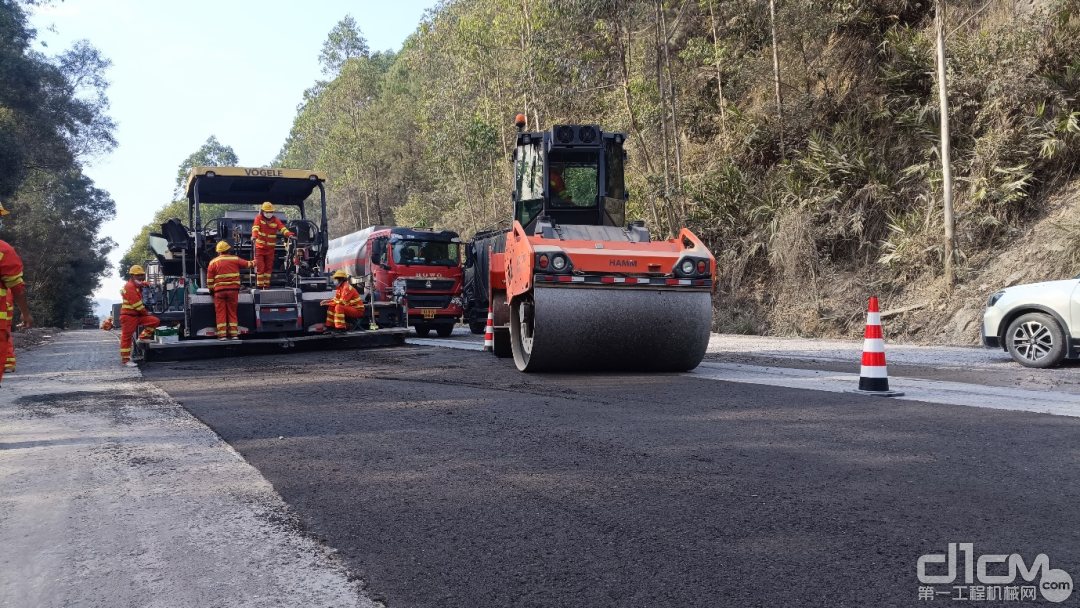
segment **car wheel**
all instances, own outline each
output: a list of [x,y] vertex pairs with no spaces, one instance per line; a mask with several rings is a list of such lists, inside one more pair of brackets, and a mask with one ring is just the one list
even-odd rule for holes
[[1015,319],[1009,326],[1005,337],[1008,350],[1013,359],[1022,365],[1035,368],[1046,368],[1058,365],[1066,355],[1064,333],[1056,321],[1049,315],[1042,313],[1026,313]]
[[451,336],[455,325],[449,324],[443,324],[436,326],[435,331],[439,337],[447,337]]
[[421,325],[415,325],[414,328],[416,335],[421,338],[425,338],[429,336],[431,330],[431,326]]

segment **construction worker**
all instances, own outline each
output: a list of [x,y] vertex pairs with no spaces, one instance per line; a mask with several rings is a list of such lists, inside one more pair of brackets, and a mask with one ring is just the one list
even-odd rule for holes
[[122,301],[120,321],[122,334],[120,344],[120,349],[122,364],[129,367],[136,367],[135,363],[130,360],[133,336],[139,326],[144,328],[138,339],[147,341],[153,337],[153,331],[160,323],[159,319],[151,315],[146,311],[142,298],[142,289],[145,279],[145,270],[139,265],[133,265],[129,271],[129,280],[121,291]]
[[252,236],[254,248],[257,277],[257,287],[261,289],[269,287],[273,268],[274,254],[277,238],[279,233],[290,239],[295,240],[297,236],[285,227],[284,223],[273,215],[274,205],[269,202],[264,202],[261,207],[261,211],[253,223]]
[[241,285],[240,270],[255,267],[255,261],[244,260],[229,253],[231,248],[230,244],[225,240],[217,242],[216,249],[218,254],[207,267],[207,285],[214,298],[217,325],[216,329],[218,340],[238,340],[238,329],[237,314],[239,290]]
[[[11,373],[16,371],[16,360],[14,351],[13,340],[8,340],[7,350],[3,373]],[[13,320],[14,310],[14,300],[13,295],[9,289],[6,298],[6,306],[8,318]]]
[[562,176],[562,169],[552,166],[550,173],[549,189],[552,194],[566,201],[572,201],[572,197],[566,186]]
[[[13,309],[8,302],[13,302],[20,310],[22,314],[22,328],[26,329],[33,328],[34,320],[29,310],[23,278],[23,265],[20,258],[11,245],[0,239],[0,298],[3,304],[0,308],[0,353],[13,362],[13,346],[11,340],[11,325],[13,321]],[[10,213],[0,203],[0,226],[2,226],[2,217]]]
[[113,317],[109,316],[102,324],[101,329],[107,331],[111,330],[113,327]]
[[335,297],[331,300],[322,300],[321,305],[328,306],[326,325],[328,329],[334,329],[341,333],[348,331],[347,320],[355,320],[364,316],[365,308],[359,293],[348,281],[348,275],[342,270],[338,270],[331,276],[337,283]]

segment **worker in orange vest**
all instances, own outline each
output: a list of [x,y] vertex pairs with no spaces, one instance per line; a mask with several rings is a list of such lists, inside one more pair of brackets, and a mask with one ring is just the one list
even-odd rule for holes
[[295,240],[297,236],[285,227],[284,223],[273,215],[275,209],[273,204],[269,202],[263,202],[260,212],[253,223],[252,236],[254,248],[257,277],[257,287],[261,289],[269,287],[273,268],[274,254],[277,237],[279,233],[290,239]]
[[111,330],[113,327],[113,317],[109,316],[102,324],[101,329],[107,331]]
[[334,329],[341,333],[347,332],[347,320],[354,320],[364,316],[365,308],[359,293],[348,281],[348,275],[342,270],[338,270],[331,277],[337,281],[335,296],[332,300],[322,300],[321,305],[328,306],[326,325],[328,329]]
[[[5,354],[14,365],[13,352],[13,345],[11,339],[11,325],[13,321],[13,308],[8,302],[16,303],[22,314],[22,328],[26,329],[33,328],[34,320],[29,310],[23,278],[23,264],[20,258],[11,245],[0,239],[0,298],[4,302],[0,310],[0,354]],[[2,216],[10,214],[0,203],[0,226],[2,226]]]
[[129,280],[121,291],[122,301],[120,321],[122,333],[120,343],[120,349],[122,364],[129,367],[137,367],[130,359],[133,340],[132,337],[140,325],[144,328],[139,336],[139,340],[148,340],[153,337],[153,330],[160,325],[160,320],[148,313],[142,300],[142,289],[145,279],[145,270],[139,265],[133,265],[129,271]]
[[566,201],[572,201],[572,196],[565,184],[562,174],[562,170],[552,167],[549,180],[549,190],[551,194]]
[[255,261],[244,260],[230,253],[231,246],[225,240],[217,242],[216,249],[219,255],[212,260],[207,268],[207,286],[214,298],[217,327],[216,331],[218,340],[238,340],[238,324],[237,317],[238,299],[241,283],[240,270],[255,267]]

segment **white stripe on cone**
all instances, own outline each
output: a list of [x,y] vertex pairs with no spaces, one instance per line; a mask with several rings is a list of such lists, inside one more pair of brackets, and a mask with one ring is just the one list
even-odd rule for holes
[[887,368],[884,366],[861,366],[860,376],[867,378],[887,378]]
[[883,339],[864,339],[864,345],[863,352],[876,353],[885,353]]

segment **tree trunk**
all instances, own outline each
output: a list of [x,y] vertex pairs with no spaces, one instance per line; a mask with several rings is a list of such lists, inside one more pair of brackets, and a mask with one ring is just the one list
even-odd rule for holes
[[647,172],[652,173],[653,171],[651,158],[648,153],[647,146],[637,122],[637,118],[633,109],[629,84],[629,66],[627,60],[627,54],[631,47],[631,33],[632,27],[626,27],[626,34],[627,38],[625,48],[622,42],[621,35],[618,8],[618,3],[616,9],[616,26],[615,37],[617,41],[617,47],[620,57],[620,72],[622,83],[624,103],[633,132],[639,143],[646,167]]
[[373,165],[375,181],[375,204],[378,222],[379,226],[385,223],[381,206],[380,195],[379,172],[377,163]]
[[[662,198],[667,203],[669,194],[671,190],[670,177],[669,152],[670,146],[668,138],[667,119],[667,108],[666,91],[663,80],[660,22],[661,2],[656,2],[654,6],[655,26],[654,30],[655,36],[655,68],[658,90],[660,94],[660,113],[663,149],[662,153],[664,174],[664,190]],[[669,235],[674,235],[675,224],[671,215],[670,204],[665,204],[665,209],[669,224]]]
[[775,13],[775,0],[770,0],[770,25],[772,41],[772,49],[774,69],[774,75],[775,93],[778,116],[779,140],[779,148],[781,161],[785,160],[785,150],[783,124],[782,101],[780,74],[780,69],[778,57],[778,52]]
[[951,168],[951,160],[948,105],[944,26],[945,28],[945,0],[938,0],[936,22],[936,58],[939,89],[940,119],[940,149],[942,166],[944,219],[944,254],[946,293],[951,295],[954,282],[954,223],[952,193],[953,187]]
[[709,9],[709,13],[712,33],[714,40],[714,46],[715,66],[717,77],[717,86],[719,107],[722,133],[726,138],[727,132],[725,101],[722,82],[722,72],[720,58],[720,50],[713,5],[714,0],[710,0]]
[[[669,36],[666,21],[666,14],[661,5],[660,12],[664,60],[666,68],[668,89],[668,97],[670,105],[672,132],[675,154],[676,176],[676,191],[681,193],[682,189],[681,154],[680,134],[679,136],[673,73],[672,73],[669,50]],[[683,207],[684,216],[686,211]]]
[[655,68],[658,90],[660,94],[660,110],[663,151],[664,182],[665,188],[664,197],[666,198],[670,188],[669,146],[667,124],[667,107],[666,94],[663,80],[662,61],[662,52],[660,46],[660,4],[658,1],[655,5],[655,47],[656,55]]
[[[615,17],[616,25],[615,35],[617,42],[620,61],[624,103],[628,114],[631,127],[638,141],[648,174],[654,173],[652,161],[648,153],[648,147],[638,124],[631,99],[629,83],[629,74],[628,55],[632,46],[631,42],[632,22],[626,29],[626,43],[624,48],[621,37],[619,5],[616,1],[616,13]],[[654,197],[648,196],[647,198],[656,228],[659,229],[661,224],[656,202]]]

